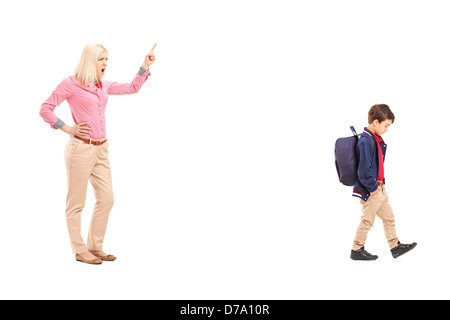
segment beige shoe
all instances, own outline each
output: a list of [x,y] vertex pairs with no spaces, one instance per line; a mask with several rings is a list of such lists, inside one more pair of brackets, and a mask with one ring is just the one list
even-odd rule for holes
[[94,251],[90,251],[90,253],[91,253],[103,261],[113,261],[117,259],[114,255],[112,255],[102,256],[97,253]]
[[85,259],[78,254],[76,254],[76,260],[82,262],[90,264],[100,264],[102,263],[102,259],[98,258],[99,257],[90,260],[86,259]]

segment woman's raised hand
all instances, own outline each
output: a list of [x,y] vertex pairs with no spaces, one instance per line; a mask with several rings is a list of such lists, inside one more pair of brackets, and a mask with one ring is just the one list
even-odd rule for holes
[[145,57],[144,63],[143,64],[143,68],[148,69],[149,69],[150,66],[155,60],[156,59],[154,54],[154,50],[157,44],[155,43],[151,50]]

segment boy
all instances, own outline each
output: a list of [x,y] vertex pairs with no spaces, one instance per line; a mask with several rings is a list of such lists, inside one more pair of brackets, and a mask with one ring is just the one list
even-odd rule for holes
[[376,215],[383,220],[385,235],[394,258],[398,257],[413,249],[418,244],[403,244],[399,242],[396,235],[394,214],[390,205],[384,182],[384,161],[386,149],[386,145],[381,137],[386,132],[395,119],[394,115],[388,106],[384,104],[377,104],[371,108],[368,115],[369,125],[364,130],[357,145],[357,153],[359,161],[358,168],[358,179],[355,184],[353,192],[353,196],[361,198],[362,210],[363,214],[359,226],[358,226],[351,253],[351,259],[356,260],[375,260],[379,257],[368,253],[364,248],[368,233],[374,223]]

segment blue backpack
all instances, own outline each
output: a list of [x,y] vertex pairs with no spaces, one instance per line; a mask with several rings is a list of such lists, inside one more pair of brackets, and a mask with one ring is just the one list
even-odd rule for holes
[[342,138],[337,139],[335,145],[335,164],[339,179],[341,183],[347,186],[354,186],[358,178],[357,173],[358,163],[358,159],[356,151],[356,147],[359,140],[359,136],[362,134],[357,134],[353,126],[350,127],[353,134],[353,136]]

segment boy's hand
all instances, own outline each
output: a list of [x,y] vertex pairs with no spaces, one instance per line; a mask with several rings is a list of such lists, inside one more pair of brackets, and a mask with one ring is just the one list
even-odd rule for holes
[[379,191],[379,186],[378,189],[375,191],[370,193],[371,196],[373,196],[377,195]]

